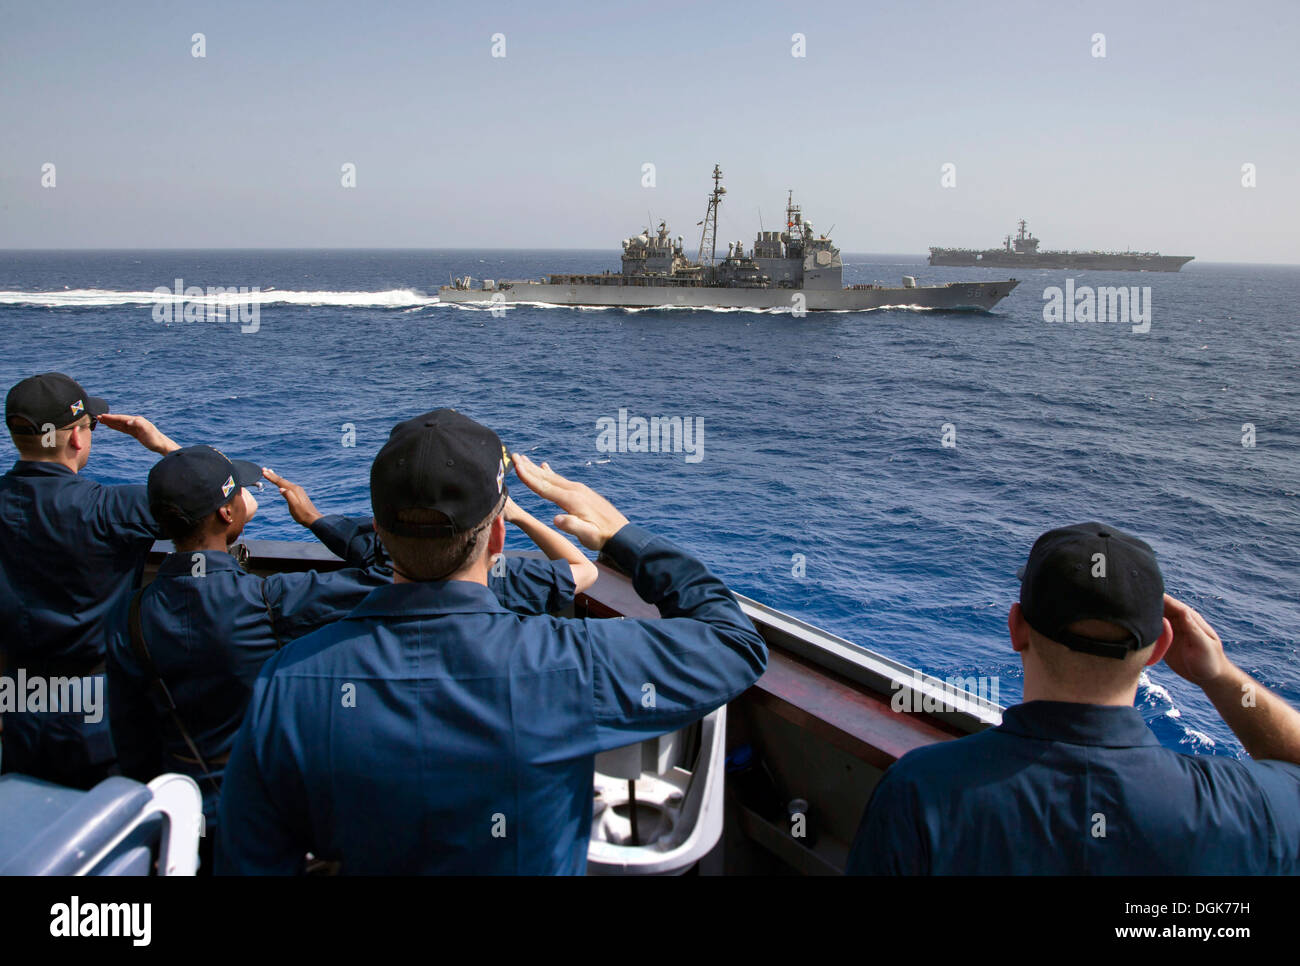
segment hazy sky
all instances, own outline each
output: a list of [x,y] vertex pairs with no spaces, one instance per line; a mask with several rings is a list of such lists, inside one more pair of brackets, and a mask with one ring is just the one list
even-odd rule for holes
[[[788,187],[809,219],[850,252],[922,252],[930,245],[993,246],[1023,217],[1047,248],[1133,248],[1194,255],[1201,261],[1300,262],[1300,83],[1297,79],[1300,3],[1080,2],[786,2],[344,3],[41,3],[0,4],[0,248],[127,247],[513,247],[608,248],[660,216],[695,249],[714,162],[721,164],[727,188],[719,239],[751,241],[759,222],[777,228]],[[956,165],[956,188],[940,187],[943,164]],[[1257,188],[1241,187],[1245,163],[1256,165]],[[205,34],[206,58],[192,57],[192,34]],[[343,164],[356,165],[356,188],[341,186]],[[642,187],[642,164],[655,164],[656,187]],[[1094,33],[1105,34],[1106,57],[1092,57]],[[504,34],[506,57],[492,57],[493,34]],[[791,56],[796,32],[806,37],[806,57]],[[53,188],[41,186],[46,163],[55,164]]]

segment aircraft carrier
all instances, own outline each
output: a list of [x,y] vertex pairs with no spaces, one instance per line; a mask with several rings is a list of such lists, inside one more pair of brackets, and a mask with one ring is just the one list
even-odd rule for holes
[[691,262],[684,254],[682,236],[672,237],[665,222],[623,241],[622,271],[597,274],[551,274],[539,280],[503,281],[460,277],[437,291],[441,302],[493,305],[511,303],[571,306],[642,308],[681,307],[808,311],[857,311],[890,307],[977,311],[988,311],[1015,288],[1018,280],[917,285],[914,276],[904,276],[901,287],[870,284],[843,285],[841,254],[826,234],[817,234],[789,195],[786,208],[786,231],[760,231],[748,252],[740,241],[729,243],[726,258],[717,258],[717,211],[727,190],[721,185],[722,173],[716,164],[697,259]]
[[1026,221],[1020,219],[1016,238],[1006,235],[1002,248],[983,250],[931,247],[929,261],[930,266],[967,266],[1001,268],[1078,269],[1177,272],[1195,256],[1166,256],[1155,252],[1051,251],[1038,251],[1040,240],[1026,231]]

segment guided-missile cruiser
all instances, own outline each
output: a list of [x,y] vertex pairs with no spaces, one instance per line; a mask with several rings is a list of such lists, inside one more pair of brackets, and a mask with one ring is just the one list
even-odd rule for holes
[[917,285],[914,276],[904,276],[901,288],[870,284],[843,285],[841,254],[826,234],[817,234],[788,195],[785,231],[760,231],[750,251],[739,241],[728,244],[726,258],[717,258],[717,214],[725,193],[720,169],[716,164],[696,261],[685,256],[682,236],[672,237],[665,221],[622,242],[622,271],[596,274],[551,274],[539,280],[502,281],[461,277],[438,289],[441,302],[481,304],[522,303],[568,306],[647,308],[682,307],[809,311],[858,311],[888,307],[988,311],[1018,286],[1016,280]]
[[1157,252],[1055,251],[1038,251],[1040,240],[1028,232],[1025,220],[1019,220],[1016,238],[1007,234],[1001,248],[981,250],[954,248],[930,247],[930,266],[966,266],[1000,268],[1077,269],[1177,272],[1195,256],[1162,255]]

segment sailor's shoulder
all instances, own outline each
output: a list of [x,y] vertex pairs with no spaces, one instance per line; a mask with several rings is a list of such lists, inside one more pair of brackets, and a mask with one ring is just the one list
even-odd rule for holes
[[263,667],[261,676],[286,683],[298,679],[304,679],[333,674],[344,670],[353,664],[352,657],[360,653],[372,636],[365,622],[351,621],[339,621],[319,628],[285,644]]
[[928,787],[953,782],[961,783],[963,775],[980,771],[989,758],[999,754],[1007,736],[993,727],[982,732],[924,745],[910,750],[889,767],[885,774],[892,782],[914,784]]
[[1171,749],[1160,749],[1168,760],[1181,770],[1221,791],[1235,791],[1245,794],[1280,791],[1295,796],[1300,789],[1300,765],[1278,760],[1238,758],[1221,755],[1192,755],[1180,753]]

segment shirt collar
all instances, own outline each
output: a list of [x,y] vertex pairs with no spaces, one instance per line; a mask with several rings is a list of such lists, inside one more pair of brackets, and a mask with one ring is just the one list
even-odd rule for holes
[[1139,712],[1133,706],[1110,706],[1039,700],[1016,705],[1004,711],[1000,730],[1029,738],[1083,745],[1114,747],[1158,746],[1159,742]]
[[196,552],[205,558],[205,573],[241,570],[234,556],[226,552],[214,551],[179,551],[170,553],[159,565],[157,572],[159,576],[191,576],[194,563],[193,557]]
[[63,464],[51,461],[20,460],[15,463],[10,472],[15,475],[24,476],[78,476],[75,472]]
[[488,587],[471,581],[450,580],[412,583],[389,584],[375,588],[344,619],[364,619],[376,617],[416,617],[455,613],[511,613]]

